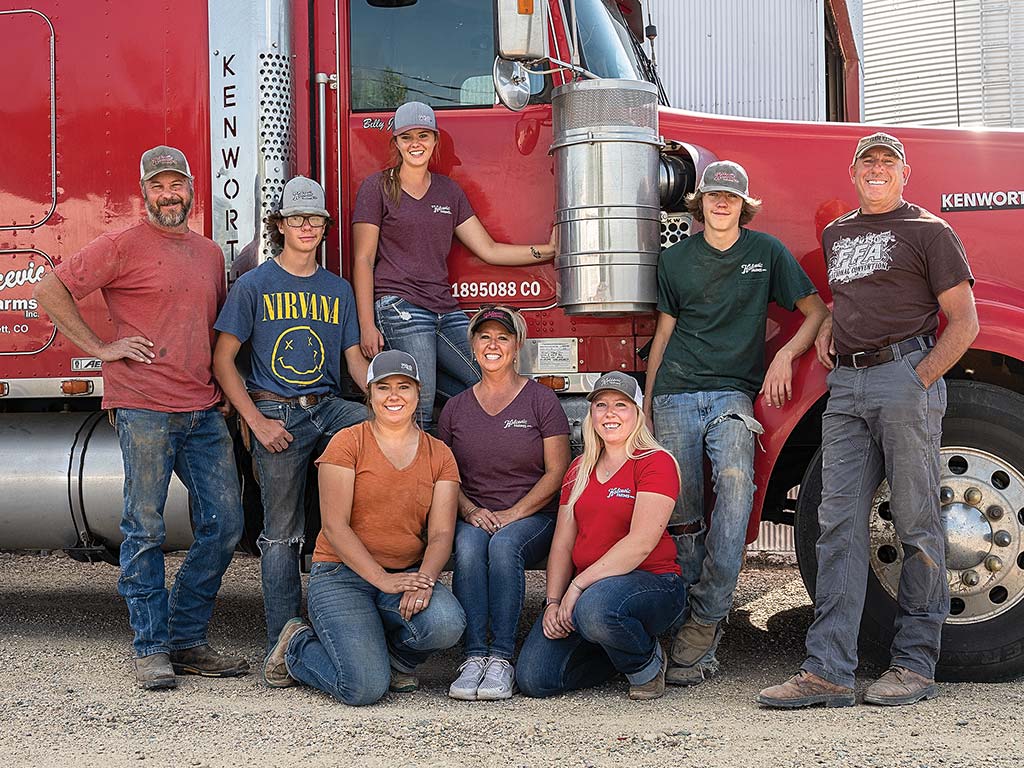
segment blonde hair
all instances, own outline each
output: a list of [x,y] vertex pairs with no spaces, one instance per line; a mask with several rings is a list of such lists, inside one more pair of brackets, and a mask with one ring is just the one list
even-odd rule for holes
[[[582,425],[584,450],[573,475],[572,469],[566,477],[564,483],[572,483],[572,487],[567,503],[569,514],[573,514],[575,504],[583,493],[600,456],[604,449],[604,444],[593,425],[589,407]],[[637,411],[637,424],[626,439],[626,451],[628,459],[635,460],[649,456],[659,451],[665,452],[672,460],[681,483],[679,467],[673,455],[658,442],[646,424],[646,418],[642,409],[633,404]]]

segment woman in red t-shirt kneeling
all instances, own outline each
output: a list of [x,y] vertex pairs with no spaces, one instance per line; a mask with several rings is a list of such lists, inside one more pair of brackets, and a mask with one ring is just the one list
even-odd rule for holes
[[599,378],[588,398],[592,402],[583,426],[585,453],[571,465],[563,485],[554,537],[548,561],[545,611],[532,629],[521,652],[517,670],[520,690],[530,697],[544,697],[600,684],[621,671],[630,682],[629,698],[642,701],[663,696],[666,658],[657,638],[679,619],[686,604],[686,587],[675,560],[675,545],[665,530],[680,489],[679,469],[673,457],[654,440],[642,414],[642,391],[633,377],[614,371]]

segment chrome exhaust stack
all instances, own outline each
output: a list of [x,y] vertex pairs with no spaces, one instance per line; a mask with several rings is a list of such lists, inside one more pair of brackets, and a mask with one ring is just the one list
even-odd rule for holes
[[641,81],[605,79],[570,82],[553,91],[553,143],[551,149],[555,162],[556,200],[555,222],[559,232],[559,254],[556,264],[558,279],[558,304],[568,314],[613,315],[653,312],[657,301],[657,266],[660,249],[660,149],[665,145],[658,132],[658,93],[655,85]]

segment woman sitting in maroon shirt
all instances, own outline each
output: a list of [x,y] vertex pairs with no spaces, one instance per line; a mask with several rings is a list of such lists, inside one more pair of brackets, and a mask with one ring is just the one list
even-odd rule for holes
[[614,371],[599,378],[589,396],[591,406],[583,425],[585,453],[573,463],[565,479],[547,571],[547,595],[544,613],[533,627],[519,656],[518,680],[521,691],[528,696],[543,697],[599,684],[621,671],[630,682],[629,698],[636,700],[653,699],[664,694],[666,659],[657,638],[679,619],[686,604],[686,587],[675,559],[676,548],[665,530],[680,488],[679,469],[673,457],[658,444],[646,426],[642,408],[642,391],[633,377]]

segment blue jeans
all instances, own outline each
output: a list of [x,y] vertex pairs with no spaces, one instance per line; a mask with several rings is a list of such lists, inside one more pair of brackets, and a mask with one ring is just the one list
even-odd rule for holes
[[663,652],[657,638],[678,620],[686,605],[686,584],[677,574],[658,575],[638,570],[625,575],[609,577],[594,583],[583,592],[575,605],[572,618],[575,629],[568,637],[552,640],[543,635],[542,617],[535,623],[521,651],[517,668],[517,680],[522,692],[530,697],[546,697],[572,690],[599,685],[620,671],[633,685],[643,685],[658,675],[663,661]]
[[818,567],[815,600],[815,618],[806,638],[807,658],[802,668],[837,684],[852,687],[857,663],[857,640],[870,564],[870,511],[873,497],[883,477],[888,480],[891,493],[889,506],[903,552],[891,662],[932,679],[939,653],[941,629],[949,610],[949,593],[945,563],[945,537],[939,501],[941,425],[946,406],[946,386],[942,378],[926,390],[914,369],[926,353],[920,350],[886,364],[864,369],[838,367],[828,375],[830,395],[822,423],[822,498],[818,513],[820,533],[816,549]]
[[[232,442],[223,417],[217,410],[169,413],[140,409],[116,409],[116,424],[124,465],[124,509],[120,527],[124,537],[120,550],[121,573],[118,584],[119,593],[125,598],[134,635],[134,649],[137,657],[205,645],[207,628],[220,582],[242,533],[243,517]],[[164,509],[172,470],[189,490],[194,541],[182,562],[169,595],[165,585],[164,555],[161,548],[165,539]]]
[[410,673],[434,651],[450,648],[458,642],[465,628],[465,616],[457,600],[443,584],[436,582],[429,606],[407,621],[398,613],[402,594],[382,593],[342,563],[318,562],[313,564],[309,584],[308,609],[313,631],[296,632],[289,643],[286,653],[286,664],[289,674],[298,681],[327,693],[346,704],[357,706],[375,703],[388,691],[391,666]]
[[[456,528],[453,591],[465,611],[467,624],[464,642],[466,656],[493,656],[507,660],[512,660],[516,632],[524,600],[525,584],[525,568],[542,560],[549,552],[555,524],[555,514],[537,513],[503,527],[492,536],[482,529],[459,520]],[[494,637],[489,647],[487,637],[488,623]]]
[[424,309],[396,296],[388,295],[376,299],[374,306],[377,325],[385,339],[386,347],[407,352],[417,361],[421,383],[421,388],[417,419],[424,430],[430,430],[436,392],[450,398],[481,380],[479,370],[469,346],[468,337],[468,317],[461,310],[440,314]]
[[263,509],[263,528],[257,541],[261,556],[262,587],[267,629],[267,651],[273,647],[285,623],[301,613],[301,588],[300,563],[305,530],[305,492],[310,460],[319,457],[335,432],[366,420],[366,406],[334,397],[328,397],[309,407],[265,400],[255,403],[263,416],[283,422],[294,439],[283,452],[271,453],[257,440],[252,440],[252,454],[257,470]]
[[[653,415],[657,438],[674,456],[679,464],[682,484],[670,524],[695,527],[695,532],[673,536],[683,577],[689,586],[689,614],[693,620],[706,625],[718,624],[729,614],[741,565],[755,489],[753,468],[756,436],[764,430],[754,418],[751,398],[739,391],[710,391],[705,392],[658,395],[653,399]],[[716,498],[709,525],[705,525],[704,504],[704,451],[710,459],[713,485]],[[714,654],[721,632],[702,663],[716,665]]]

